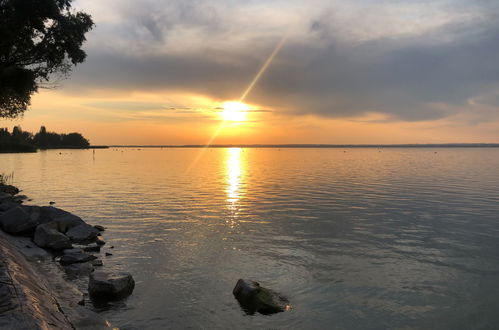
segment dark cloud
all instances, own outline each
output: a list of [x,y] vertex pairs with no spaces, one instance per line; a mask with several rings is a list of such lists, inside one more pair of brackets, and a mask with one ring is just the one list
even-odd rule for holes
[[[349,40],[342,35],[348,26],[336,31],[328,12],[306,18],[298,38],[291,34],[282,50],[245,101],[292,113],[311,114],[332,117],[356,116],[369,112],[385,113],[392,118],[412,121],[437,119],[451,115],[459,108],[467,105],[471,99],[492,93],[493,97],[480,99],[497,107],[497,96],[493,93],[499,89],[499,22],[497,13],[488,1],[477,1],[473,5],[480,19],[453,21],[413,33],[384,35],[357,40]],[[282,36],[282,32],[258,35],[263,30],[255,24],[255,34],[239,38],[246,30],[237,26],[237,21],[231,11],[237,7],[237,1],[230,1],[226,7],[215,1],[174,1],[168,4],[152,0],[124,6],[125,23],[117,36],[125,38],[129,46],[126,52],[122,48],[98,47],[95,40],[88,50],[88,61],[78,68],[68,89],[100,88],[133,91],[172,90],[199,93],[221,100],[239,98]],[[99,35],[99,31],[111,31],[105,23],[102,29],[96,29],[94,37],[101,41],[110,36]],[[194,39],[177,41],[174,32]],[[196,47],[188,48],[189,43],[195,43]]]

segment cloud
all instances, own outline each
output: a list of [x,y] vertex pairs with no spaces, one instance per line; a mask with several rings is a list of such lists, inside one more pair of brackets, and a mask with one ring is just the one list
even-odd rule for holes
[[96,89],[166,93],[178,91],[202,94],[217,100],[238,99],[279,41],[287,35],[286,44],[247,98],[248,102],[290,114],[311,114],[328,117],[351,117],[369,113],[381,113],[394,120],[420,121],[448,117],[474,108],[473,100],[498,107],[496,93],[499,89],[499,24],[497,8],[489,1],[359,1],[239,1],[235,0],[217,1],[182,0],[165,2],[157,0],[136,1],[126,0],[103,2],[80,0],[78,6],[101,12],[106,7],[114,13],[109,20],[99,14],[95,15],[97,27],[89,38],[87,62],[79,67],[65,89],[69,92]]

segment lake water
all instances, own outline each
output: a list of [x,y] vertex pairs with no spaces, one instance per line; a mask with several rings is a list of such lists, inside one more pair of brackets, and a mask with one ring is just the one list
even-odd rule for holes
[[[53,150],[30,154],[0,154],[0,172],[14,172],[14,182],[39,206],[55,200],[57,206],[75,213],[88,222],[105,226],[106,252],[113,244],[113,256],[104,258],[105,269],[130,271],[136,280],[135,292],[128,299],[100,312],[121,329],[401,329],[497,329],[499,321],[499,149],[490,148],[298,149],[252,148],[202,149],[123,149],[101,150]],[[254,279],[288,297],[293,307],[290,311],[269,316],[245,314],[231,293],[238,278]]]

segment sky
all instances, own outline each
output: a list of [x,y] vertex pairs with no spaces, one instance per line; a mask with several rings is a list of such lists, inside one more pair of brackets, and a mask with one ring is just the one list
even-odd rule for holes
[[[0,122],[1,126],[21,125],[25,130],[37,131],[41,125],[58,132],[80,131],[93,144],[135,144],[139,145],[229,143],[299,143],[364,144],[499,142],[499,2],[482,0],[394,0],[388,1],[358,0],[187,0],[75,0],[73,6],[92,15],[97,26],[88,34],[84,48],[87,53],[87,61],[75,68],[69,79],[58,81],[56,89],[43,89],[33,97],[31,107],[20,120]],[[242,120],[227,120],[224,109],[228,101],[244,103]]]

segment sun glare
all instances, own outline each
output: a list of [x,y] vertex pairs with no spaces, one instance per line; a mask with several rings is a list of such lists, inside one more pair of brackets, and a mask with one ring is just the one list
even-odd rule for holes
[[247,113],[250,108],[248,105],[241,102],[233,101],[228,101],[223,103],[222,108],[223,106],[223,110],[221,113],[221,117],[222,117],[224,121],[245,121]]

